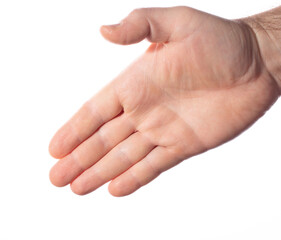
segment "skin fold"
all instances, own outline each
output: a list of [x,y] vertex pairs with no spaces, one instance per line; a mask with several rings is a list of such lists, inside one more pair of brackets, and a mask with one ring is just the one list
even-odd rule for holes
[[88,194],[111,180],[108,191],[115,196],[124,196],[130,194],[151,181],[164,171],[193,156],[218,146],[234,138],[260,118],[280,96],[278,80],[265,62],[264,55],[261,49],[259,36],[246,20],[231,21],[186,7],[174,7],[172,8],[154,8],[133,10],[120,24],[101,27],[101,33],[106,39],[114,43],[126,45],[136,43],[148,38],[151,44],[147,51],[111,82],[82,106],[78,112],[55,134],[49,146],[50,154],[59,160],[50,171],[50,179],[53,184],[60,187],[70,184],[73,192],[80,195]]

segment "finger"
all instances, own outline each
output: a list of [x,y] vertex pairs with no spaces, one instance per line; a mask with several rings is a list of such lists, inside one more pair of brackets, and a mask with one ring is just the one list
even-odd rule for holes
[[114,25],[102,26],[100,30],[102,35],[108,40],[115,43],[122,44],[131,44],[139,42],[146,38],[152,42],[167,42],[181,36],[185,31],[184,29],[180,29],[181,26],[190,19],[191,11],[194,12],[196,10],[185,7],[173,7],[171,8],[147,8],[137,9],[131,12],[121,23]]
[[158,176],[163,172],[174,166],[180,162],[174,153],[170,151],[163,147],[158,146],[151,151],[146,157],[133,166],[121,175],[114,179],[109,185],[109,192],[114,196],[123,196],[128,195],[132,193],[141,187],[145,185],[154,179]]
[[135,130],[135,128],[124,114],[122,114],[104,125],[93,135],[81,144],[71,153],[62,159],[58,161],[56,165],[54,165],[50,172],[50,180],[54,185],[59,187],[67,185],[83,172],[83,171],[91,166],[101,159],[102,157],[119,143],[131,135]]
[[102,159],[90,168],[84,172],[76,179],[72,182],[71,187],[74,193],[81,195],[86,194],[93,191],[104,184],[122,173],[128,169],[137,162],[147,155],[155,146],[148,139],[144,137],[141,133],[137,132],[132,135],[128,138],[122,142],[113,149]]
[[89,137],[102,125],[110,120],[116,116],[122,111],[122,107],[113,89],[110,85],[106,87],[91,99],[83,105],[81,109],[57,132],[51,141],[49,147],[49,151],[52,156],[56,158],[61,158],[67,155],[81,143]]

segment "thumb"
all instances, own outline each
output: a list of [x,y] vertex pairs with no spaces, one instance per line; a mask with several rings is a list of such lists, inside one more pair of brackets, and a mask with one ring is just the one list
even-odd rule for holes
[[[110,41],[114,43],[125,45],[139,42],[146,38],[152,42],[168,42],[174,40],[179,35],[176,30],[190,19],[190,12],[192,9],[185,7],[173,7],[171,8],[149,8],[137,9],[133,11],[122,21],[118,24],[112,25],[102,26],[100,30],[103,37]],[[182,35],[182,31],[180,35]]]

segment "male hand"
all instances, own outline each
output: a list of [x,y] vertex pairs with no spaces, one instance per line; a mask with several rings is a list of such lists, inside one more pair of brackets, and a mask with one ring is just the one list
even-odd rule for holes
[[146,38],[152,43],[147,51],[115,79],[84,105],[56,134],[50,143],[50,152],[53,157],[60,159],[50,172],[50,179],[55,186],[63,186],[70,184],[73,192],[83,195],[91,192],[110,180],[109,191],[114,196],[128,195],[149,182],[166,170],[193,156],[218,146],[235,137],[261,117],[270,106],[275,102],[279,95],[276,81],[265,65],[260,53],[258,42],[255,34],[249,26],[242,21],[232,21],[223,19],[186,7],[139,9],[134,11],[118,25],[101,27],[101,33],[109,41],[120,44],[134,44]]

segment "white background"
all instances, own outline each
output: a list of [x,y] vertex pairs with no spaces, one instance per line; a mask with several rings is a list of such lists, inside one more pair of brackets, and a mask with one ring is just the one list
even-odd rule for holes
[[164,173],[154,181],[130,196],[119,198],[112,197],[105,186],[91,194],[82,197],[73,194],[68,187],[58,189],[50,184],[48,177],[49,168],[56,162],[48,155],[48,143],[54,133],[79,107],[86,100],[112,79],[147,48],[149,43],[145,41],[137,45],[127,47],[114,45],[102,39],[99,33],[99,25],[116,23],[123,18],[132,10],[139,7],[187,5],[227,18],[244,17],[280,5],[280,1],[268,0],[231,0],[227,1],[211,0],[166,0],[129,0],[76,1],[68,0],[0,0],[0,240],[21,239],[69,239],[97,239],[101,240],[112,239],[178,239],[206,240],[211,239],[262,239],[281,240],[281,140],[281,101],[277,102],[268,113],[251,128],[234,140],[218,148],[188,160],[176,167]]

